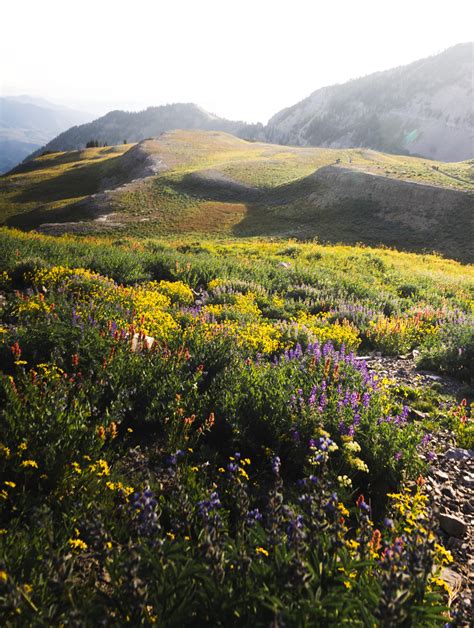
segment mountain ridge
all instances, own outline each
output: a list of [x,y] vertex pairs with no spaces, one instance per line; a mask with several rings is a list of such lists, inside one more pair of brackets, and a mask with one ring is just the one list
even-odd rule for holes
[[301,101],[276,113],[266,125],[229,120],[210,113],[194,103],[176,103],[146,108],[140,112],[112,111],[89,123],[71,128],[57,136],[27,158],[35,157],[43,151],[80,150],[91,140],[110,145],[125,141],[135,142],[176,129],[196,129],[228,132],[245,139],[296,146],[318,146],[334,148],[370,148],[384,152],[420,156],[443,161],[462,161],[474,157],[474,112],[472,104],[474,97],[474,44],[470,42],[454,46],[438,54],[387,70],[373,73],[347,82],[320,88]]
[[447,164],[411,157],[390,155],[370,150],[291,147],[244,140],[223,132],[189,130],[168,132],[156,139],[144,140],[137,144],[44,155],[22,165],[0,180],[0,218],[5,225],[51,233],[128,233],[142,236],[192,233],[308,239],[317,238],[323,242],[394,246],[402,250],[439,252],[468,263],[474,262],[472,242],[474,195],[474,162]]
[[474,44],[470,42],[451,47],[439,54],[391,69],[370,74],[344,83],[320,88],[301,101],[280,111],[271,118],[264,130],[267,140],[283,144],[340,148],[351,147],[368,147],[386,152],[417,155],[447,161],[460,161],[474,157],[474,113],[473,106]]

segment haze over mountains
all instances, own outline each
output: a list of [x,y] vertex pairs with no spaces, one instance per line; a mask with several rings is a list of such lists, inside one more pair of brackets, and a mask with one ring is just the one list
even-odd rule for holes
[[81,124],[90,120],[93,116],[87,113],[61,106],[39,98],[24,95],[13,97],[0,97],[0,174],[9,170],[29,155],[60,133],[74,125]]
[[295,146],[318,146],[338,148],[363,147],[397,154],[416,155],[444,161],[459,161],[474,158],[474,106],[474,43],[456,45],[437,55],[400,67],[318,90],[302,101],[274,115],[266,126],[227,120],[214,115],[191,103],[180,103],[150,108],[140,112],[113,111],[92,122],[71,128],[47,143],[42,150],[53,151],[76,150],[84,147],[89,140],[96,140],[102,145],[139,141],[175,129],[197,129],[229,132],[239,137]]

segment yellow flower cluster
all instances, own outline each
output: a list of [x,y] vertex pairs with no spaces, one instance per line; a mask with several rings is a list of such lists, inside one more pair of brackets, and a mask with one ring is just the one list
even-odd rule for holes
[[45,301],[44,296],[40,293],[26,298],[19,301],[15,309],[15,315],[25,315],[41,313],[48,313],[52,311],[54,307],[50,305]]
[[329,341],[339,345],[344,344],[348,349],[355,350],[360,345],[361,341],[358,328],[346,319],[332,323],[330,323],[325,315],[312,315],[302,310],[294,320],[297,325],[307,331],[313,339],[323,343]]
[[183,305],[190,305],[194,300],[194,296],[191,288],[181,281],[172,282],[163,280],[159,282],[150,282],[144,285],[147,289],[159,292],[168,297],[172,303],[175,303]]
[[407,348],[418,345],[429,336],[435,336],[440,328],[431,322],[423,319],[419,315],[413,316],[393,316],[387,317],[382,315],[375,321],[371,321],[367,336],[371,338],[377,343],[388,348],[395,344],[403,346]]
[[106,485],[109,490],[122,492],[125,494],[126,498],[134,492],[134,488],[130,486],[126,486],[121,482],[107,482]]

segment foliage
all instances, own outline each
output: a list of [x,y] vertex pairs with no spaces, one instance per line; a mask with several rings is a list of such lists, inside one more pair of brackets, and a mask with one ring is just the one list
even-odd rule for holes
[[[412,258],[381,250],[367,262],[367,251],[294,244],[283,249],[280,243],[173,243],[128,241],[105,247],[104,242],[0,232],[2,249],[0,323],[0,477],[0,612],[6,625],[76,624],[254,625],[444,625],[446,589],[437,570],[447,558],[435,543],[433,523],[423,491],[424,464],[417,451],[434,428],[433,419],[410,421],[411,391],[395,391],[393,383],[370,372],[354,351],[369,346],[391,352],[419,346],[428,350],[454,331],[454,316],[469,320],[469,273],[457,265],[430,258],[419,268],[415,304],[412,290],[399,293]],[[447,421],[463,446],[472,446],[471,420],[465,404],[447,411]],[[279,267],[282,250],[298,267]],[[346,272],[348,267],[364,269],[360,279]],[[379,288],[372,291],[366,277],[378,278]]]

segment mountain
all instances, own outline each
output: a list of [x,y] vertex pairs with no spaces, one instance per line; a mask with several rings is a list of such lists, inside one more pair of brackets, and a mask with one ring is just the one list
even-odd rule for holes
[[16,97],[0,97],[0,173],[8,171],[34,151],[42,146],[58,134],[73,125],[90,120],[93,115],[71,109],[43,100],[24,95]]
[[265,130],[265,136],[268,141],[290,145],[339,147],[366,147],[392,153],[417,155],[445,161],[458,161],[474,158],[474,43],[467,43],[452,47],[437,55],[397,68],[373,74],[342,84],[319,89],[297,104],[281,111],[271,118]]
[[49,233],[90,233],[129,234],[145,236],[192,233],[231,235],[235,237],[254,236],[290,237],[348,244],[386,245],[409,251],[435,251],[465,262],[474,262],[472,235],[474,228],[474,160],[457,163],[446,163],[413,157],[392,155],[365,149],[339,149],[304,147],[284,147],[256,141],[246,141],[224,132],[212,131],[184,130],[163,133],[159,138],[142,141],[136,144],[84,149],[78,151],[47,153],[22,164],[0,179],[0,223],[28,230],[35,229]]
[[47,151],[63,151],[83,149],[90,140],[97,140],[100,145],[115,145],[125,142],[136,142],[148,138],[155,137],[164,132],[176,129],[194,129],[222,131],[245,137],[253,137],[262,129],[262,125],[248,125],[243,122],[230,121],[211,114],[195,104],[189,103],[177,103],[161,106],[149,107],[145,110],[138,112],[113,111],[91,122],[74,127],[62,133],[47,144],[42,150]]

